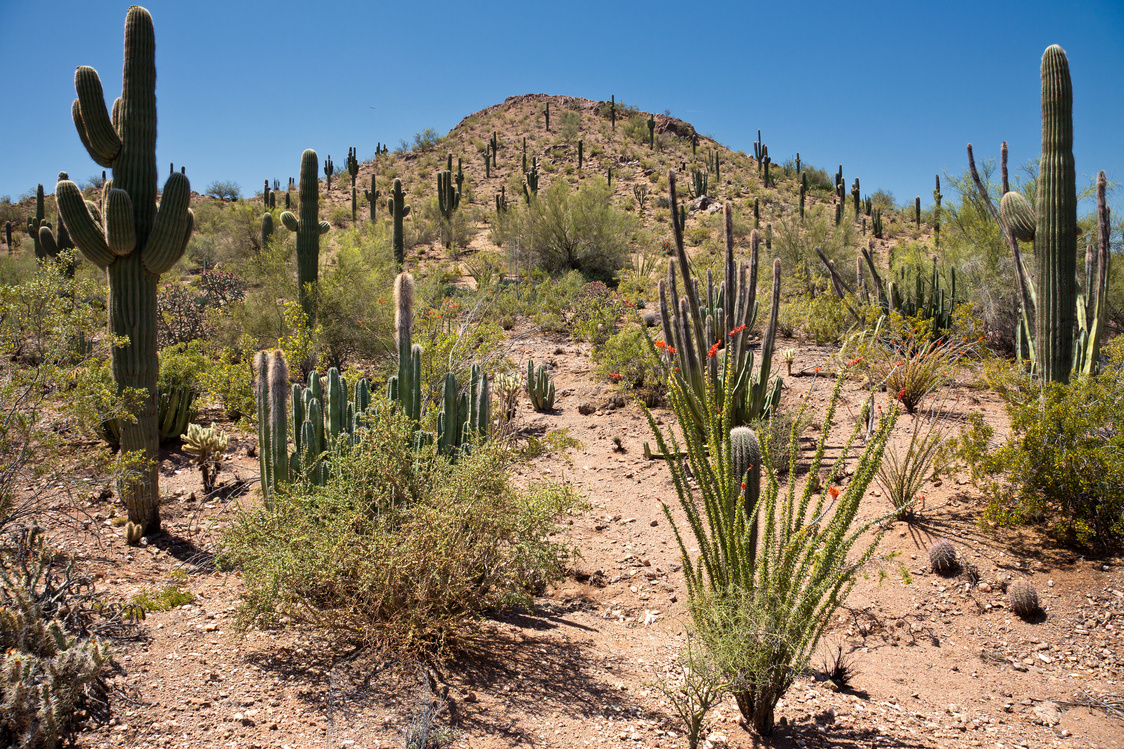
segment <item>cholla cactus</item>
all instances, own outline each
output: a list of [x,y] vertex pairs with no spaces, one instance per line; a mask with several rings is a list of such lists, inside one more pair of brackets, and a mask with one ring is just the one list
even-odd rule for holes
[[499,399],[502,410],[501,412],[503,421],[508,422],[514,420],[517,410],[518,397],[522,386],[520,378],[510,374],[501,374],[496,376],[495,385],[495,391]]
[[1015,614],[1024,619],[1030,619],[1041,611],[1036,589],[1027,579],[1019,579],[1012,583],[1008,588],[1010,607]]
[[221,457],[228,447],[229,439],[224,431],[217,431],[213,422],[209,428],[203,428],[199,424],[193,423],[188,426],[183,442],[184,451],[194,456],[193,462],[199,466],[202,477],[204,491],[209,493],[213,491]]
[[956,570],[959,564],[955,547],[951,542],[946,539],[940,539],[929,547],[928,553],[933,571],[942,575],[948,574]]
[[787,374],[790,378],[792,375],[792,368],[796,354],[796,350],[793,348],[782,349],[781,356],[786,366]]

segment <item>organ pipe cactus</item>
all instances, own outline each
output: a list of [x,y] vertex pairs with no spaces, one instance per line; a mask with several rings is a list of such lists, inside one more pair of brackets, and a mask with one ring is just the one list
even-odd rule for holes
[[533,157],[531,169],[526,174],[523,191],[528,205],[534,196],[537,196],[539,185],[539,171],[537,157]]
[[[669,260],[667,278],[659,283],[660,312],[665,344],[673,350],[674,367],[671,376],[679,381],[689,400],[688,406],[694,417],[694,427],[702,429],[707,388],[711,386],[716,394],[722,392],[719,373],[724,369],[716,356],[721,348],[730,363],[733,402],[731,410],[734,425],[741,425],[773,411],[779,402],[781,387],[780,377],[769,379],[778,318],[780,293],[780,261],[775,259],[771,313],[760,352],[761,365],[754,373],[754,354],[749,350],[748,339],[756,318],[757,306],[756,300],[759,236],[755,229],[751,234],[751,261],[735,267],[734,258],[732,204],[727,201],[724,207],[726,236],[725,279],[717,288],[708,274],[706,307],[700,301],[698,281],[692,276],[683,241],[683,230],[678,218],[675,171],[668,171],[669,197],[675,243],[675,257]],[[682,280],[685,298],[680,298],[676,277],[676,267]]]
[[401,179],[395,178],[387,202],[388,212],[391,216],[393,221],[393,245],[396,264],[400,271],[404,266],[404,243],[403,220],[410,212],[410,205],[406,204],[404,200],[406,194],[402,187]]
[[535,367],[532,359],[528,360],[527,375],[527,391],[533,407],[536,412],[550,412],[553,408],[555,397],[555,384],[542,365]]
[[170,270],[181,257],[192,233],[193,215],[189,208],[190,182],[183,173],[172,173],[157,202],[156,119],[154,33],[151,15],[140,6],[129,8],[125,29],[122,93],[110,112],[106,109],[100,80],[94,68],[79,66],[74,77],[77,96],[71,110],[78,134],[91,157],[100,166],[114,170],[111,188],[108,184],[102,208],[86,202],[76,183],[62,179],[55,188],[59,211],[78,249],[91,261],[106,269],[109,283],[109,325],[112,335],[129,338],[127,344],[112,349],[112,369],[118,389],[137,388],[143,395],[134,421],[121,424],[121,447],[125,452],[138,451],[149,461],[148,467],[121,481],[119,491],[128,511],[127,539],[132,543],[159,528],[157,389],[157,286],[160,275]]
[[318,217],[318,204],[317,173],[318,157],[315,150],[308,149],[303,152],[300,171],[299,202],[300,219],[289,210],[281,214],[282,225],[297,235],[296,247],[297,253],[299,295],[301,306],[311,325],[315,318],[315,291],[318,280],[320,235],[329,232],[330,224],[326,221],[320,221]]
[[359,168],[359,163],[356,156],[356,152],[354,147],[350,147],[347,159],[347,166],[348,172],[351,178],[351,196],[352,218],[353,223],[357,220],[357,191],[356,186]]
[[709,176],[709,172],[699,169],[692,170],[692,195],[696,198],[706,196],[707,192]]
[[440,452],[454,459],[463,452],[470,450],[472,446],[486,442],[490,435],[490,407],[491,389],[488,375],[481,372],[480,367],[475,364],[471,367],[467,393],[459,393],[455,375],[451,372],[446,374],[443,400],[444,408],[438,413],[437,442]]

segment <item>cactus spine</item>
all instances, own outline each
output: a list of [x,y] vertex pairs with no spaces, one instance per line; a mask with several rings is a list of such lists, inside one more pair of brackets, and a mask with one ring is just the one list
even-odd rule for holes
[[403,220],[410,212],[410,205],[406,204],[404,199],[406,194],[402,187],[401,179],[395,178],[387,202],[387,207],[393,221],[393,243],[396,265],[401,270],[404,266],[404,243]]
[[113,170],[112,189],[107,189],[100,216],[95,205],[86,203],[76,183],[62,179],[55,188],[60,214],[82,254],[107,270],[109,285],[109,327],[114,336],[128,336],[129,344],[112,349],[112,368],[118,389],[137,388],[145,394],[134,421],[121,424],[121,446],[124,451],[142,451],[151,466],[123,481],[119,489],[129,514],[128,538],[134,541],[159,528],[157,389],[158,364],[156,336],[157,286],[160,275],[171,269],[183,253],[192,231],[193,215],[189,209],[190,183],[183,173],[173,173],[166,182],[160,199],[157,203],[156,120],[154,32],[151,17],[145,9],[133,5],[126,18],[122,94],[114,103],[112,119],[106,108],[99,77],[93,67],[78,67],[74,78],[78,97],[71,109],[81,141],[96,164]]
[[350,147],[347,159],[347,166],[348,172],[351,178],[351,198],[352,218],[353,224],[357,219],[357,190],[356,185],[359,168],[359,164],[356,154],[355,147]]
[[318,217],[318,205],[317,172],[318,158],[316,150],[308,149],[303,152],[300,172],[299,203],[300,219],[288,210],[281,215],[282,224],[297,235],[298,280],[300,304],[311,325],[315,319],[315,289],[318,282],[320,235],[329,232],[330,224],[326,221],[320,221]]

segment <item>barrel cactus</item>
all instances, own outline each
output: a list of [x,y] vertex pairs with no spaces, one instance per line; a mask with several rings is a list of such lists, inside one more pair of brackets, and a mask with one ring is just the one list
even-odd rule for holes
[[952,573],[958,568],[959,564],[955,547],[948,539],[939,539],[930,546],[928,551],[931,567],[934,572],[941,575],[946,575]]
[[1019,579],[1009,585],[1008,592],[1010,607],[1015,614],[1024,619],[1031,619],[1041,611],[1036,589],[1027,579]]
[[122,95],[114,102],[112,118],[106,108],[98,73],[91,67],[79,66],[74,77],[77,96],[71,111],[80,138],[95,163],[113,170],[113,179],[102,206],[87,203],[76,183],[61,179],[55,188],[59,211],[78,249],[91,261],[106,269],[109,283],[109,326],[112,334],[129,339],[127,344],[112,349],[112,369],[118,389],[137,388],[143,395],[133,421],[121,424],[121,449],[143,453],[150,466],[122,480],[119,491],[128,511],[127,540],[133,543],[159,528],[157,389],[157,288],[160,275],[170,270],[184,253],[193,228],[189,180],[183,173],[171,173],[157,201],[156,122],[154,31],[150,13],[137,5],[128,10],[125,29]]

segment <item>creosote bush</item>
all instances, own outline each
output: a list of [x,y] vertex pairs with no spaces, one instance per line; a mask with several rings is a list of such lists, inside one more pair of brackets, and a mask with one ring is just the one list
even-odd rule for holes
[[575,496],[566,488],[544,484],[517,491],[507,477],[510,456],[500,444],[488,443],[452,463],[437,454],[435,445],[415,451],[414,424],[380,396],[371,406],[377,414],[354,447],[341,445],[331,458],[332,474],[324,487],[294,485],[289,494],[278,494],[271,507],[240,513],[224,539],[224,563],[242,571],[245,588],[237,617],[241,626],[277,624],[284,620],[308,624],[398,651],[442,652],[455,645],[482,611],[527,602],[538,587],[559,575],[567,547],[550,537],[558,515],[578,505]]

